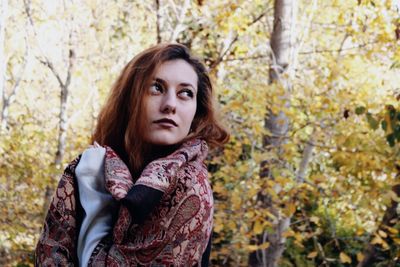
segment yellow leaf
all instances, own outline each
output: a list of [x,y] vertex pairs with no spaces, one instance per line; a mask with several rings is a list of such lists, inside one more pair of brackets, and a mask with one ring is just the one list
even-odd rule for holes
[[255,216],[255,212],[251,210],[250,209],[247,213],[246,211],[245,217],[248,218],[253,218]]
[[254,225],[253,230],[254,234],[261,234],[263,230],[263,228],[261,222],[258,220],[257,220]]
[[314,252],[310,252],[307,256],[307,258],[315,258],[318,254],[318,252],[316,251],[312,251]]
[[364,234],[364,229],[361,228],[357,229],[356,234],[356,235],[360,236]]
[[247,248],[249,251],[253,251],[265,249],[269,247],[269,244],[270,243],[266,242],[260,245],[247,245]]
[[222,183],[220,182],[216,182],[214,186],[213,187],[213,191],[217,193],[221,193],[225,191],[226,191],[226,190]]
[[389,113],[386,113],[385,116],[385,120],[387,124],[386,135],[387,133],[387,135],[392,133],[393,131],[392,127],[391,126],[391,121]]
[[310,219],[310,221],[318,225],[319,223],[320,218],[319,220],[319,218],[315,216],[311,216]]
[[220,224],[215,224],[214,229],[215,232],[218,233],[223,229],[223,224],[222,223]]
[[239,195],[238,197],[236,194],[234,195],[233,195],[231,199],[232,199],[232,206],[234,210],[236,210],[240,208],[242,203],[242,200]]
[[395,228],[390,227],[386,227],[391,234],[395,234],[395,235],[399,233],[397,229]]
[[387,233],[381,230],[379,230],[378,233],[381,237],[386,238],[387,237]]
[[258,250],[258,246],[256,245],[248,245],[247,248],[249,251],[254,251]]
[[345,24],[345,18],[343,13],[340,13],[337,20],[338,24],[343,25],[341,24]]
[[295,239],[294,244],[301,248],[304,248],[304,245],[300,242],[297,240],[296,241]]
[[392,190],[390,190],[389,193],[388,193],[391,199],[392,200],[396,202],[400,202],[400,197],[398,197],[396,193]]
[[297,240],[300,244],[303,239],[303,235],[299,233],[295,233],[294,238],[295,236],[296,242]]
[[382,238],[380,236],[376,235],[375,236],[370,243],[373,244],[382,244],[383,242]]
[[357,255],[357,261],[360,262],[364,259],[364,255],[360,252],[358,252]]
[[228,229],[235,231],[237,228],[235,221],[231,221],[233,220],[229,221],[227,225],[225,225],[229,228]]
[[384,241],[382,245],[383,250],[388,250],[390,248],[387,242]]
[[296,209],[296,205],[293,203],[289,203],[287,207],[288,209],[289,215],[293,215],[295,213]]
[[323,229],[319,227],[317,227],[314,233],[315,235],[319,235],[323,233]]
[[268,243],[270,242],[266,242],[262,244],[259,246],[259,249],[264,249],[268,248],[270,244]]
[[305,231],[305,230],[307,226],[305,225],[301,225],[297,228],[301,231]]
[[384,250],[386,250],[390,247],[389,246],[379,235],[375,235],[375,236],[370,243],[373,244],[380,244]]
[[393,238],[393,240],[396,244],[400,245],[400,238]]
[[292,230],[290,229],[286,231],[281,235],[286,238],[291,237],[295,235],[295,232]]
[[350,257],[348,255],[343,252],[341,252],[339,256],[340,257],[340,261],[343,263],[351,263],[352,261]]

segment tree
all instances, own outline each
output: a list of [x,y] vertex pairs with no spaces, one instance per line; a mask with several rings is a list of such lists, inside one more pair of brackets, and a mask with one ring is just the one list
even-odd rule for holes
[[[297,8],[294,1],[288,0],[276,0],[274,3],[274,19],[273,30],[271,36],[271,62],[269,76],[270,83],[282,87],[284,92],[282,97],[285,108],[289,108],[289,98],[291,89],[290,78],[294,76],[291,67],[294,49],[295,32],[294,27],[296,19]],[[256,244],[260,246],[264,244],[268,244],[266,249],[257,250],[250,255],[248,263],[252,266],[277,266],[279,260],[283,252],[285,243],[285,238],[283,234],[288,228],[290,223],[290,217],[282,216],[275,206],[271,197],[262,192],[259,196],[263,206],[269,208],[276,219],[275,219],[272,232],[265,231],[258,236]],[[265,122],[265,127],[269,133],[264,139],[264,146],[268,149],[274,149],[278,152],[284,142],[289,129],[289,119],[282,110],[277,111],[268,110]],[[272,166],[270,162],[264,160],[261,172],[261,177],[265,179],[274,179],[269,169]]]
[[[73,70],[75,58],[75,54],[73,41],[73,32],[74,30],[71,26],[73,20],[71,16],[70,20],[70,27],[68,35],[67,51],[67,57],[66,62],[67,62],[65,78],[63,80],[62,76],[57,69],[55,65],[47,56],[42,48],[39,48],[42,54],[41,57],[40,62],[49,69],[57,80],[59,85],[60,91],[59,119],[58,128],[59,128],[58,135],[57,148],[54,160],[54,165],[59,168],[63,160],[65,152],[68,124],[67,106],[68,104],[69,87],[71,83],[72,70]],[[31,12],[31,4],[30,0],[24,0],[25,10],[35,37],[37,39],[37,34]],[[46,188],[44,210],[47,210],[53,191],[48,185]],[[58,175],[56,175],[55,181],[58,179]]]
[[[400,185],[397,181],[389,190],[390,197],[387,206],[386,210],[379,225],[373,235],[372,234],[373,239],[368,241],[362,257],[357,266],[358,267],[370,266],[378,261],[379,255],[380,254],[389,248],[388,242],[392,242],[396,245],[399,245],[400,241],[396,238],[398,235],[398,231],[395,227],[399,222],[399,215],[397,211],[400,198]],[[389,146],[394,148],[396,156],[398,153],[398,146],[400,139],[400,122],[399,124],[400,114],[393,105],[387,105],[381,118],[376,118],[372,117],[371,113],[367,112],[365,107],[357,107],[355,112],[359,115],[366,113],[366,118],[373,130],[377,130],[377,125],[381,125],[384,132],[385,130],[385,138]],[[400,175],[400,167],[397,161],[395,165],[397,172],[396,181]],[[396,162],[396,158],[391,159]]]
[[[25,50],[21,59],[18,59],[19,55],[18,54],[19,51],[15,51],[15,55],[10,55],[6,57],[4,52],[5,48],[6,32],[5,28],[7,17],[7,8],[8,4],[7,1],[2,1],[2,7],[0,8],[4,14],[0,14],[2,21],[0,27],[0,38],[2,43],[0,46],[0,50],[3,52],[0,52],[1,67],[0,68],[1,72],[0,85],[1,100],[2,105],[0,118],[1,124],[0,128],[3,132],[8,128],[9,108],[11,104],[15,101],[18,91],[20,88],[20,83],[22,80],[28,61],[29,57],[29,48],[26,33],[20,33],[24,36]],[[19,69],[14,74],[14,71],[8,68],[9,63],[12,59],[16,60],[21,61]],[[9,77],[9,83],[7,83],[6,77]],[[8,84],[11,84],[10,89],[8,85]]]
[[0,3],[0,96],[2,101],[1,105],[4,110],[4,93],[6,70],[6,63],[4,51],[5,35],[5,26],[7,14],[8,0],[2,0]]
[[[274,30],[275,2],[254,0],[184,1],[114,1],[96,0],[60,2],[54,1],[31,0],[31,15],[37,39],[31,26],[26,27],[27,15],[23,1],[9,2],[5,40],[6,76],[5,92],[7,99],[20,76],[19,89],[8,106],[7,130],[0,137],[0,208],[7,214],[0,219],[0,256],[4,256],[0,265],[28,264],[42,221],[43,193],[46,187],[54,188],[64,163],[74,158],[86,148],[100,108],[121,68],[138,52],[158,42],[172,40],[185,44],[206,63],[212,77],[219,107],[218,113],[231,132],[231,139],[224,149],[213,151],[208,158],[210,178],[215,196],[213,246],[211,257],[213,266],[247,266],[254,259],[260,265],[267,262],[284,266],[328,266],[360,263],[367,247],[373,240],[377,262],[385,266],[395,263],[399,226],[380,227],[397,198],[390,189],[397,184],[396,149],[387,145],[382,127],[374,131],[369,128],[382,122],[382,106],[391,105],[397,109],[398,80],[400,56],[398,11],[391,1],[297,1],[299,14],[289,27],[294,41],[289,42],[291,56],[278,59],[280,53],[273,43],[279,27]],[[67,97],[67,139],[64,156],[58,170],[54,165],[59,139],[61,83],[65,86],[71,47],[75,54]],[[361,106],[365,107],[364,116],[368,113],[367,120],[355,115]],[[46,57],[51,63],[57,75],[47,66]],[[20,74],[26,58],[25,74]]]

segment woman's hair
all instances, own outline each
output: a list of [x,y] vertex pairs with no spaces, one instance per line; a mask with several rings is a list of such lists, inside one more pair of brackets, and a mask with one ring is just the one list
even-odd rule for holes
[[113,86],[109,96],[98,117],[97,125],[92,138],[92,142],[96,141],[100,144],[110,146],[127,164],[134,174],[138,174],[143,167],[145,157],[144,153],[143,130],[143,99],[146,91],[150,85],[157,67],[161,64],[167,61],[179,59],[184,60],[193,67],[198,77],[197,109],[191,127],[191,131],[184,141],[193,138],[200,138],[206,141],[210,146],[221,146],[228,141],[229,135],[225,129],[220,125],[215,117],[212,92],[213,90],[211,81],[206,69],[202,63],[196,58],[191,55],[189,49],[180,44],[159,44],[148,49],[142,52],[132,59],[125,67]]

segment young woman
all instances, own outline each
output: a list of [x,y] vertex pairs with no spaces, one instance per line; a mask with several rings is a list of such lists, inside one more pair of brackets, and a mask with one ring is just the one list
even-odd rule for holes
[[228,139],[228,134],[215,119],[212,98],[212,85],[204,65],[197,59],[193,57],[185,46],[178,44],[161,44],[145,50],[128,63],[117,80],[100,114],[92,140],[95,145],[89,148],[66,168],[53,198],[36,251],[36,266],[69,265],[96,266],[207,266],[210,252],[213,215],[213,199],[204,162],[209,146],[222,146]]

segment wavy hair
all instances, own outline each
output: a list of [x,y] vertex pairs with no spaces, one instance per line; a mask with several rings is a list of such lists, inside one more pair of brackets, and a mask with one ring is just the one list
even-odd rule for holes
[[92,142],[96,141],[101,145],[106,145],[111,147],[124,161],[128,166],[134,175],[139,175],[144,166],[146,155],[144,155],[146,150],[143,138],[142,125],[144,105],[143,107],[143,100],[146,90],[150,85],[157,67],[161,64],[167,61],[179,59],[184,60],[193,67],[198,77],[197,109],[191,127],[191,131],[183,141],[193,138],[200,138],[204,140],[212,147],[221,146],[228,141],[229,137],[228,133],[221,125],[216,118],[215,113],[213,95],[213,87],[207,71],[204,65],[196,57],[192,56],[188,48],[180,44],[160,44],[143,51],[132,59],[124,68],[112,88],[108,98],[99,114],[96,128],[92,136]]

